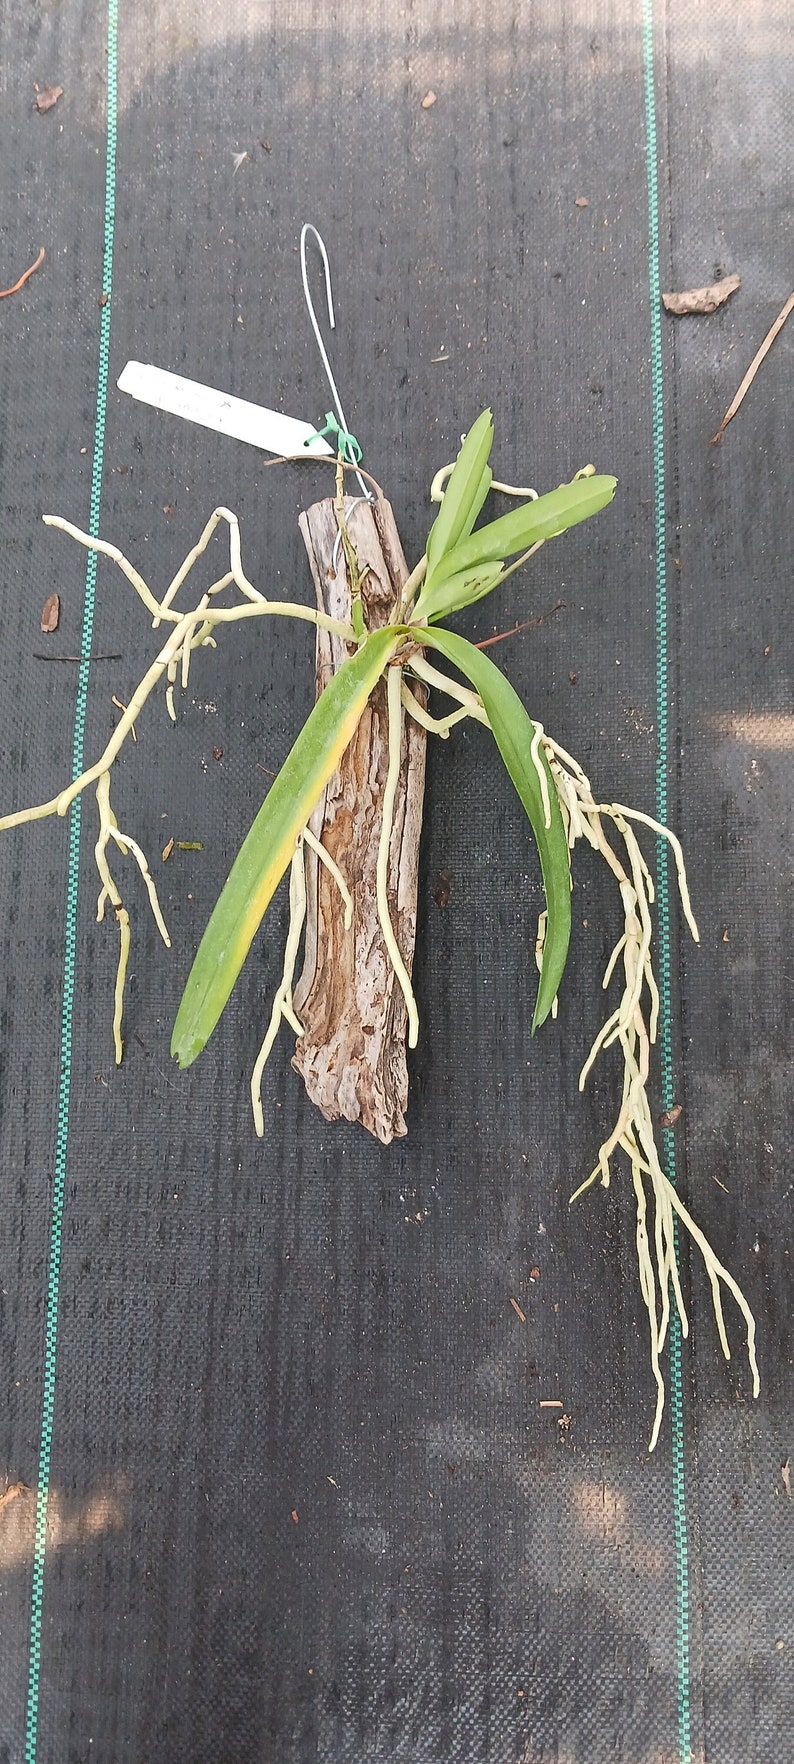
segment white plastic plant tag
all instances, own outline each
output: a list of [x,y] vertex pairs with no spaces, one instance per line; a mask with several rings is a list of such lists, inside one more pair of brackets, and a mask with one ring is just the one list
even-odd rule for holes
[[305,453],[327,456],[334,452],[325,439],[315,437],[315,428],[311,425],[150,365],[130,360],[125,366],[117,382],[120,390],[149,405],[242,441],[278,456]]

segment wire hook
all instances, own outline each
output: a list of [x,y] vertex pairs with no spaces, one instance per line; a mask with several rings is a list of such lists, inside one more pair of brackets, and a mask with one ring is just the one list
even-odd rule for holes
[[[324,242],[317,228],[309,222],[302,226],[300,237],[300,250],[301,272],[305,303],[342,430],[345,434],[349,433],[348,426],[326,348],[322,336],[308,284],[306,242],[308,234],[313,235],[319,248],[323,263],[329,324],[332,331],[336,328],[329,260]],[[367,487],[360,474],[356,472],[363,497],[370,502],[374,500],[372,491]]]

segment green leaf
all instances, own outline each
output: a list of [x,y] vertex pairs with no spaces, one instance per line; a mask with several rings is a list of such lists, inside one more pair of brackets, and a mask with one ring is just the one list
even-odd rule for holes
[[540,541],[556,536],[601,510],[611,502],[618,482],[610,475],[593,475],[587,478],[577,479],[515,509],[499,519],[476,530],[446,553],[444,559],[444,575],[479,569],[484,563],[506,559]]
[[490,477],[483,491],[483,478],[493,442],[494,432],[492,412],[488,409],[483,411],[466,435],[447,483],[442,503],[429,535],[426,550],[428,564],[427,577],[428,581],[442,559],[459,540],[467,536],[490,488]]
[[480,696],[505,765],[528,817],[538,846],[547,905],[548,921],[533,1026],[533,1033],[550,1013],[566,963],[571,928],[571,895],[570,856],[556,787],[544,753],[539,753],[548,786],[551,826],[546,828],[540,781],[529,750],[536,730],[514,688],[486,654],[453,632],[433,627],[417,634],[422,643],[440,651],[470,682]]
[[270,900],[291,861],[299,835],[352,738],[373,689],[404,635],[402,627],[387,626],[371,634],[355,655],[342,664],[317,701],[271,787],[239,851],[206,928],[182,996],[172,1036],[171,1052],[182,1068],[188,1067],[202,1050],[218,1022]]
[[486,465],[483,471],[478,489],[467,518],[457,542],[461,541],[469,536],[480,513],[490,491],[493,479],[493,473],[490,466]]
[[418,619],[426,618],[433,622],[475,602],[496,588],[503,577],[502,564],[482,566],[478,571],[469,570],[450,576],[440,573],[429,590],[423,590],[413,616]]

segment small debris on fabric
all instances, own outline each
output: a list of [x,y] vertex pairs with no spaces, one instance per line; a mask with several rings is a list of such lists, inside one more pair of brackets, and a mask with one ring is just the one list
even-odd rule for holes
[[664,1128],[672,1128],[679,1119],[683,1111],[683,1105],[675,1104],[668,1110],[659,1115],[659,1123]]
[[788,1457],[781,1467],[781,1477],[787,1498],[791,1501],[791,1481],[790,1460]]
[[19,292],[20,290],[37,269],[44,260],[45,256],[45,249],[41,247],[35,261],[20,277],[17,282],[10,287],[0,291],[0,298],[4,298]]
[[664,309],[676,316],[697,315],[709,315],[722,306],[741,285],[741,278],[734,274],[720,279],[711,285],[680,292],[662,293]]
[[738,410],[762,362],[794,306],[794,292],[792,292],[778,316],[767,333],[723,418],[718,430],[711,438],[711,445],[719,443],[726,428]]
[[550,1409],[556,1409],[563,1410],[564,1406],[561,1400],[554,1399],[542,1399],[539,1403],[539,1408]]
[[64,92],[64,88],[58,85],[47,87],[41,89],[34,85],[36,96],[33,102],[33,106],[38,112],[43,114],[53,108]]
[[104,291],[98,298],[98,304],[100,308],[104,308],[108,304],[110,297],[109,293]]
[[575,198],[575,206],[581,209],[587,208],[589,205],[589,200],[583,196],[579,196]]
[[297,1509],[293,1508],[291,1512],[291,1518],[293,1522],[297,1525],[299,1522],[299,1517]]
[[448,905],[451,894],[451,875],[445,870],[438,870],[436,877],[436,886],[434,892],[434,899],[437,906],[442,909]]
[[524,1324],[526,1321],[526,1316],[522,1309],[515,1298],[511,1296],[509,1302],[519,1320]]
[[45,602],[40,619],[40,629],[45,635],[57,631],[60,617],[60,600],[58,594],[51,594]]
[[163,511],[164,515],[169,516],[175,512],[175,504],[168,503],[168,504],[163,505]]
[[181,851],[199,851],[204,850],[203,843],[194,841],[176,841],[176,848]]
[[172,836],[166,844],[161,854],[161,858],[163,862],[168,861],[174,849],[175,842]]
[[529,1276],[530,1281],[534,1283],[540,1280],[541,1276],[541,1272],[540,1267],[535,1266],[530,1269]]
[[574,686],[578,681],[578,677],[577,673],[571,671],[568,675],[569,683]]
[[437,94],[431,89],[426,93],[421,102],[421,107],[426,110],[432,107],[437,101]]
[[218,746],[212,749],[212,756],[215,761],[220,761],[223,757],[223,748]]
[[272,146],[271,142],[267,139],[263,139],[259,142],[261,146],[266,153],[270,153],[272,150]]
[[246,149],[239,153],[233,153],[234,167],[233,175],[235,175],[245,160],[246,160],[250,157]]

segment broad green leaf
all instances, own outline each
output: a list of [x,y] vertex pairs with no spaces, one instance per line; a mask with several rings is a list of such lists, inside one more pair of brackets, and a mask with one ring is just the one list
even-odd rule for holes
[[426,550],[428,565],[428,580],[450,548],[467,535],[487,495],[490,482],[481,495],[483,477],[493,442],[494,433],[492,411],[484,410],[466,435],[447,483],[442,503],[429,535]]
[[476,571],[468,570],[449,577],[440,572],[429,591],[423,589],[413,617],[426,618],[433,622],[473,603],[492,591],[502,579],[503,572],[501,564],[484,566]]
[[469,536],[480,513],[490,491],[493,479],[493,473],[490,466],[486,465],[483,471],[478,489],[466,521],[461,531],[459,542]]
[[265,911],[292,858],[296,841],[352,738],[374,686],[399,645],[404,631],[388,626],[374,632],[332,678],[312,710],[269,791],[239,851],[206,928],[185,987],[173,1031],[170,1051],[183,1069],[191,1064],[205,1045],[220,1018]]
[[587,478],[577,479],[515,509],[499,519],[478,529],[445,553],[443,571],[444,575],[477,569],[487,562],[502,561],[540,541],[556,536],[601,510],[611,502],[618,481],[610,475],[594,475]]
[[421,642],[440,651],[468,679],[481,698],[503,760],[531,824],[539,850],[548,916],[539,987],[533,1021],[533,1033],[549,1014],[561,980],[567,957],[571,923],[571,893],[570,856],[555,783],[542,750],[540,756],[548,787],[551,825],[546,828],[540,782],[529,750],[536,730],[515,690],[487,655],[464,639],[446,629],[432,628],[421,631]]

